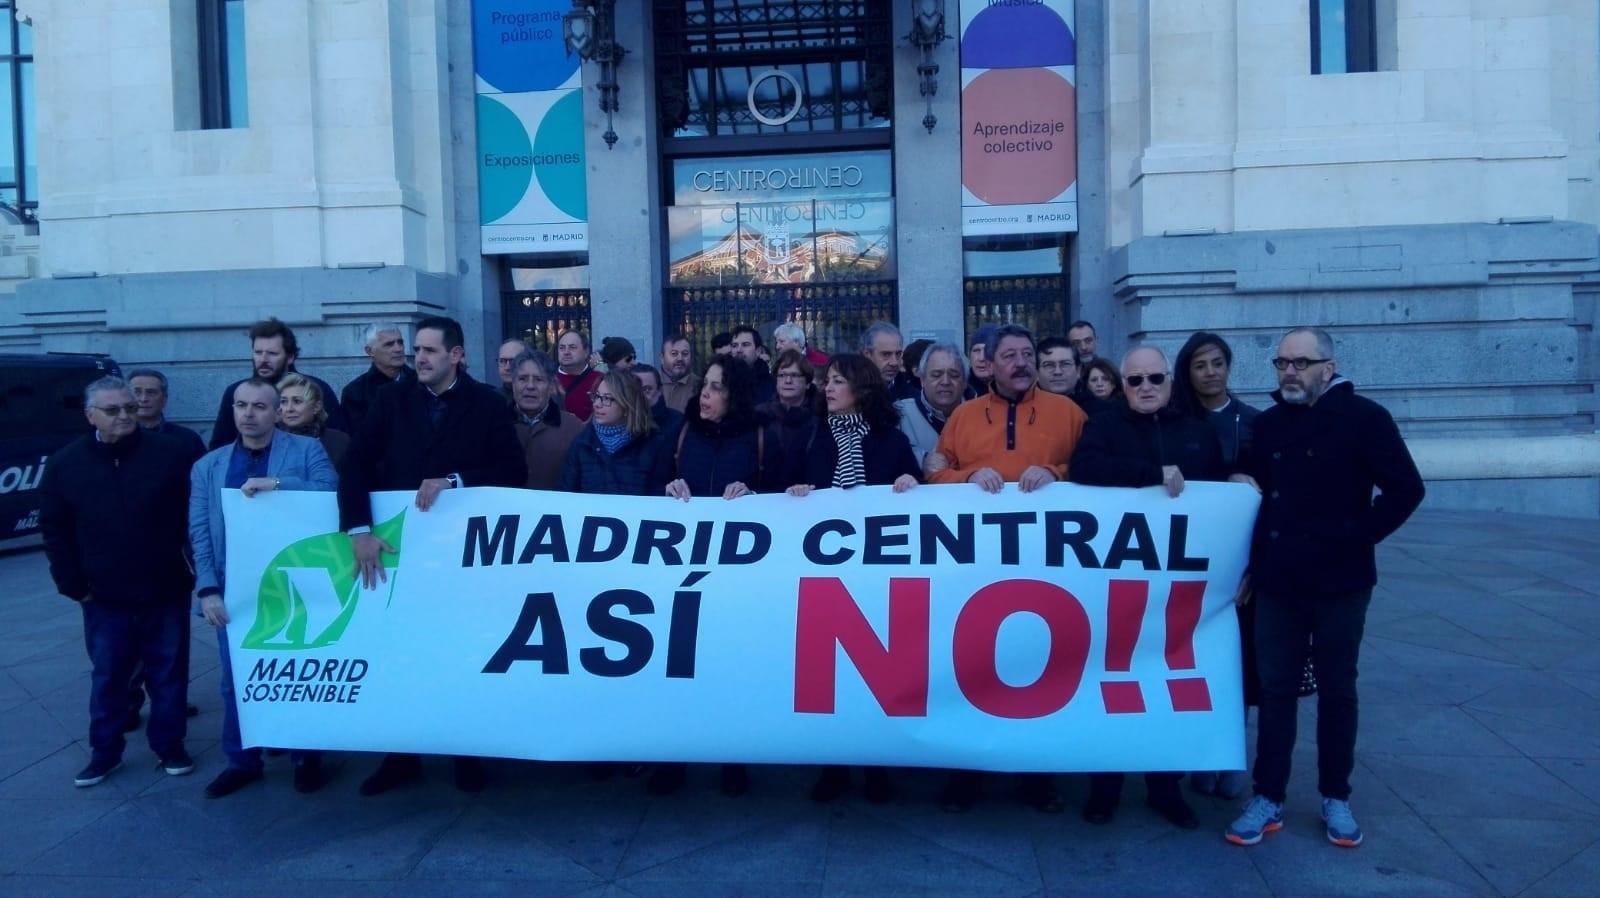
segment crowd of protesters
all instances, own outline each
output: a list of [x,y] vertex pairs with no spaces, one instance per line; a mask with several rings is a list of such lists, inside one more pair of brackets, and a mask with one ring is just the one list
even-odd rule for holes
[[[81,604],[92,669],[90,761],[74,784],[95,786],[117,768],[148,693],[147,740],[167,774],[186,775],[196,766],[185,750],[189,632],[195,610],[212,627],[229,623],[220,489],[333,491],[360,577],[369,585],[386,576],[380,558],[394,550],[372,518],[372,491],[410,490],[424,512],[449,488],[496,486],[614,495],[698,498],[886,486],[898,494],[925,484],[971,483],[992,494],[1011,484],[1028,494],[1062,481],[1105,487],[1157,487],[1177,497],[1191,481],[1234,481],[1257,489],[1262,497],[1247,575],[1237,598],[1247,704],[1259,710],[1254,771],[1192,771],[1190,790],[1236,800],[1253,778],[1253,796],[1224,835],[1246,846],[1281,826],[1300,697],[1316,689],[1318,780],[1326,836],[1349,847],[1364,838],[1349,805],[1357,717],[1356,664],[1366,610],[1376,581],[1373,547],[1400,526],[1421,501],[1423,486],[1391,416],[1339,374],[1333,340],[1318,327],[1295,328],[1283,336],[1270,360],[1279,382],[1270,408],[1258,412],[1229,389],[1235,354],[1223,336],[1196,332],[1172,360],[1154,346],[1135,346],[1112,362],[1088,321],[1041,340],[1017,323],[979,327],[966,345],[905,338],[891,322],[869,325],[851,351],[825,356],[794,323],[776,327],[770,352],[759,329],[744,324],[712,339],[714,357],[697,361],[687,336],[665,338],[654,365],[642,363],[630,340],[566,331],[556,341],[554,358],[513,337],[499,345],[490,383],[472,378],[460,324],[437,316],[414,323],[409,367],[404,328],[374,323],[362,335],[371,366],[342,390],[296,369],[300,349],[290,327],[272,318],[250,327],[251,375],[226,387],[207,449],[198,434],[165,419],[168,378],[148,367],[90,384],[83,399],[91,432],[50,458],[42,488],[41,522],[52,576],[61,594]],[[227,639],[220,633],[225,768],[204,790],[222,798],[263,778],[262,752],[242,746]],[[1199,825],[1181,787],[1184,771],[1145,773],[1147,805],[1178,828]],[[374,796],[422,777],[421,757],[390,753],[359,787]],[[1092,774],[1084,819],[1108,824],[1117,812],[1124,776]],[[938,802],[957,813],[974,806],[982,783],[975,771],[950,771]],[[1050,814],[1066,807],[1048,775],[1020,777],[1019,794],[1026,805]],[[324,785],[319,752],[295,751],[291,755],[294,788],[307,793]],[[834,801],[852,786],[849,767],[823,768],[811,798]],[[688,766],[658,763],[648,780],[648,791],[664,795],[685,785]],[[484,789],[488,774],[477,758],[457,757],[454,783],[465,792]],[[867,768],[862,795],[882,803],[895,794],[892,770]],[[731,796],[752,788],[746,765],[725,764],[720,787]]]

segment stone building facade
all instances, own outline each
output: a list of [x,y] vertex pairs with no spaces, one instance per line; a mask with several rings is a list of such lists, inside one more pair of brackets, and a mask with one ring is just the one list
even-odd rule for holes
[[[670,283],[672,168],[681,159],[833,150],[891,155],[893,279],[883,294],[835,292],[861,315],[889,307],[910,335],[958,339],[987,313],[974,293],[1028,283],[1022,306],[1039,321],[1093,320],[1113,349],[1139,340],[1174,349],[1192,329],[1218,329],[1235,342],[1237,384],[1258,400],[1272,382],[1266,361],[1281,330],[1304,322],[1330,327],[1340,344],[1341,370],[1395,413],[1424,463],[1435,504],[1600,515],[1595,291],[1600,290],[1600,12],[1591,0],[1079,0],[1075,7],[1077,231],[1030,243],[1028,268],[1001,269],[963,229],[960,41],[948,39],[926,54],[911,43],[912,3],[860,0],[869,75],[882,75],[873,126],[823,137],[733,138],[698,144],[663,119],[667,41],[682,0],[617,0],[617,40],[631,51],[617,70],[616,145],[608,146],[596,66],[582,66],[588,248],[570,261],[483,254],[472,5],[468,0],[217,0],[242,15],[240,76],[248,91],[247,126],[207,127],[205,0],[17,0],[34,40],[38,223],[0,224],[0,351],[107,352],[120,361],[170,369],[176,418],[208,423],[221,385],[243,373],[248,322],[277,314],[301,333],[303,367],[337,383],[361,370],[358,331],[368,321],[450,313],[466,324],[476,371],[536,300],[577,295],[593,334],[628,336],[648,359],[693,298]],[[1333,15],[1367,15],[1364,71],[1322,64]],[[938,64],[937,92],[925,98],[919,64]],[[771,8],[757,0],[715,0],[719,10]],[[848,335],[832,334],[823,350],[848,350]]]

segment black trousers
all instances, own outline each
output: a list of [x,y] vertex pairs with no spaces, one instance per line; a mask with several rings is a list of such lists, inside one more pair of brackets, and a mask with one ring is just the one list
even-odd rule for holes
[[1309,638],[1318,682],[1317,739],[1320,794],[1326,798],[1348,800],[1351,790],[1349,780],[1353,770],[1358,718],[1357,683],[1359,650],[1371,588],[1347,593],[1295,596],[1267,593],[1256,594],[1255,646],[1260,688],[1257,755],[1253,773],[1255,792],[1277,803],[1284,802],[1291,769],[1291,756],[1297,733],[1297,703],[1304,664],[1306,643]]

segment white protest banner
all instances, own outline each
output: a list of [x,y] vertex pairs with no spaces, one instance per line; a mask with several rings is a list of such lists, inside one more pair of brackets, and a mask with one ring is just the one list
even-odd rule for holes
[[896,765],[1043,771],[1238,769],[1244,767],[1244,715],[1234,594],[1243,570],[1258,499],[1246,486],[1191,482],[1183,495],[1056,484],[1034,493],[985,494],[973,485],[925,486],[897,495],[885,487],[690,501],[496,489],[447,490],[427,513],[410,506],[409,492],[375,495],[375,532],[399,550],[384,559],[388,581],[370,592],[358,586],[348,538],[339,533],[332,494],[269,493],[250,499],[226,490],[229,638],[245,745],[459,754],[555,760],[728,761]]

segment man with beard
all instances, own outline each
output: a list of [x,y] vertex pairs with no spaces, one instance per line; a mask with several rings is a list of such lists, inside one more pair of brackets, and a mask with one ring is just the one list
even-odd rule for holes
[[731,330],[730,354],[748,363],[756,376],[756,402],[758,406],[773,401],[776,396],[776,383],[774,375],[763,358],[765,348],[759,331],[751,325],[742,324]]
[[363,335],[364,352],[371,361],[369,369],[348,384],[341,395],[341,403],[348,417],[352,431],[359,428],[378,390],[383,386],[401,379],[413,379],[416,373],[405,364],[406,354],[405,338],[400,326],[390,323],[379,323],[368,326]]
[[1360,845],[1364,837],[1349,805],[1357,726],[1357,663],[1366,614],[1376,582],[1375,546],[1404,523],[1424,498],[1424,484],[1392,417],[1382,406],[1356,394],[1353,384],[1338,374],[1333,341],[1324,330],[1305,326],[1284,335],[1273,360],[1280,388],[1272,395],[1276,405],[1257,416],[1253,444],[1243,466],[1262,490],[1246,583],[1241,587],[1240,602],[1256,599],[1256,657],[1260,688],[1257,752],[1253,775],[1255,796],[1224,834],[1234,844],[1255,845],[1267,833],[1281,828],[1297,722],[1297,700],[1307,641],[1311,642],[1318,687],[1317,714],[1318,787],[1326,838],[1342,848]]
[[[449,318],[431,317],[418,322],[414,336],[416,381],[391,384],[379,390],[372,409],[340,465],[338,495],[340,528],[349,535],[362,582],[369,589],[388,578],[380,558],[397,550],[372,533],[371,493],[389,490],[415,491],[415,508],[426,514],[448,489],[483,486],[523,487],[528,472],[514,428],[512,413],[499,390],[473,380],[464,369],[464,338],[460,324]],[[376,795],[421,778],[421,760],[416,754],[389,754],[361,786],[362,795]],[[476,758],[455,758],[455,783],[461,791],[481,791],[486,775]]]
[[[292,329],[276,317],[253,323],[248,332],[252,348],[253,376],[275,385],[288,373],[296,371],[295,365],[299,352],[299,347]],[[238,435],[233,418],[233,392],[246,378],[229,385],[224,392],[208,446],[213,449],[232,444]],[[337,394],[329,384],[311,375],[303,375],[316,383],[321,390],[328,418],[326,426],[349,433],[350,424],[342,407],[334,398]]]
[[[929,483],[974,483],[987,493],[999,493],[1007,482],[1015,482],[1022,493],[1032,492],[1067,477],[1069,461],[1082,433],[1087,416],[1069,399],[1039,389],[1036,384],[1035,349],[1032,334],[1019,324],[1000,325],[991,333],[983,355],[992,365],[991,391],[956,408],[941,431],[936,452],[929,458],[938,458],[942,467],[924,462]],[[982,779],[977,771],[954,771],[940,796],[943,809],[954,812],[967,811],[977,801]],[[1022,797],[1027,804],[1046,813],[1059,813],[1065,806],[1045,774],[1031,774],[1023,778]]]
[[663,401],[667,407],[682,414],[691,400],[697,399],[700,388],[700,378],[692,372],[692,346],[688,338],[682,334],[672,334],[662,342],[660,357],[661,384],[660,388]]

